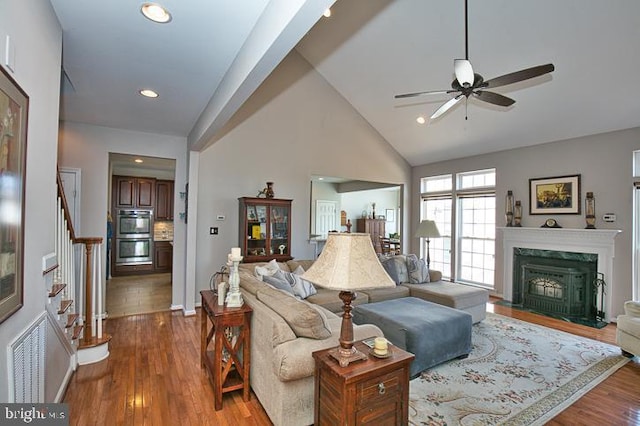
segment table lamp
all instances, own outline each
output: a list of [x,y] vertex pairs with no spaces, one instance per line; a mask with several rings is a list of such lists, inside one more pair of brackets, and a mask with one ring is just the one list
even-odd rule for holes
[[429,269],[430,261],[429,246],[430,242],[430,238],[437,238],[441,237],[438,229],[434,221],[430,220],[422,220],[414,236],[415,237],[426,238],[427,248],[427,252],[426,259],[427,269]]
[[319,287],[340,291],[339,296],[343,303],[343,311],[339,346],[330,351],[330,355],[338,361],[341,367],[346,367],[350,363],[358,360],[367,359],[367,355],[357,350],[353,345],[353,327],[351,309],[351,304],[356,296],[355,292],[361,290],[395,286],[395,282],[391,279],[382,266],[374,250],[370,235],[365,233],[329,233],[325,246],[318,259],[301,277]]

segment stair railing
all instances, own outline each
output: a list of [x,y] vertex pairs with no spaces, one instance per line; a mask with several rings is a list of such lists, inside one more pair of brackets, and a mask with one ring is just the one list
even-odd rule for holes
[[[99,237],[76,237],[70,216],[59,171],[57,175],[58,199],[58,211],[56,223],[56,253],[58,260],[58,266],[54,275],[54,285],[68,284],[64,287],[62,299],[66,301],[71,301],[69,308],[70,315],[76,314],[82,328],[82,337],[79,342],[78,350],[97,346],[109,341],[111,337],[103,332],[102,325],[105,309],[104,292],[101,268],[101,248],[103,239]],[[83,248],[79,255],[80,261],[76,258],[77,247]]]

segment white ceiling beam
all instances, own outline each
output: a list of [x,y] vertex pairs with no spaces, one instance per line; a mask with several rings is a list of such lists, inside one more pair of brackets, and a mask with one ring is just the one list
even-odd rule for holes
[[188,136],[189,151],[201,151],[215,142],[215,136],[233,115],[321,17],[324,11],[333,4],[336,0],[271,0],[267,6],[245,43]]

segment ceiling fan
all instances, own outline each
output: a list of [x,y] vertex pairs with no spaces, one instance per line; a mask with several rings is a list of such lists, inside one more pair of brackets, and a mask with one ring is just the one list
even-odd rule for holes
[[465,0],[465,59],[454,59],[454,68],[455,78],[451,84],[452,90],[425,91],[394,95],[395,99],[408,98],[431,94],[456,94],[452,98],[439,107],[431,116],[432,120],[437,118],[449,110],[464,98],[466,100],[472,95],[479,100],[500,106],[507,107],[515,103],[513,99],[497,93],[485,90],[507,85],[533,78],[552,72],[555,68],[553,64],[540,65],[504,75],[485,81],[480,74],[475,73],[469,60],[468,49],[468,15],[467,8],[468,0]]

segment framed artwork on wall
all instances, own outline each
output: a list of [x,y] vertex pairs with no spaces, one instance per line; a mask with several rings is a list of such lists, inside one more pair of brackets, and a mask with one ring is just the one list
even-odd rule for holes
[[0,200],[0,322],[4,321],[23,306],[24,220],[24,205],[27,135],[28,96],[4,69],[0,67],[0,191],[1,195]]
[[389,222],[395,222],[395,211],[392,209],[386,209],[385,212],[386,221]]
[[535,178],[529,180],[530,186],[529,190],[530,194],[530,215],[536,215],[567,214],[581,214],[581,202],[580,198],[581,190],[580,181],[581,175],[573,175],[543,178]]

